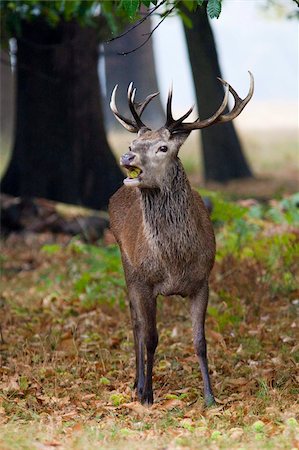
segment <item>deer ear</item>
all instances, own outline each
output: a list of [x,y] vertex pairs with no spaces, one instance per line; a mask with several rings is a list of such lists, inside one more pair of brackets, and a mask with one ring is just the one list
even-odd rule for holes
[[148,131],[150,131],[150,129],[146,127],[142,127],[138,132],[138,137],[142,136],[144,134]]
[[176,143],[177,147],[178,145],[178,151],[183,144],[186,140],[190,134],[190,131],[185,132],[176,131],[178,132],[171,133],[171,140]]

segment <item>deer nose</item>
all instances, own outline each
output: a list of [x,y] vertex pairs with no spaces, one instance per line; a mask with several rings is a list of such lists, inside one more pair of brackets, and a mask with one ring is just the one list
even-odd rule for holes
[[130,165],[133,160],[134,160],[136,155],[135,156],[132,152],[128,152],[128,153],[123,154],[120,159],[120,164],[124,166],[126,165]]

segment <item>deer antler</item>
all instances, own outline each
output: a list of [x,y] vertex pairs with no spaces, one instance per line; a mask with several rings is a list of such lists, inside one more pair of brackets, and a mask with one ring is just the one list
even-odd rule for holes
[[[248,94],[244,99],[241,99],[233,88],[225,80],[218,78],[224,86],[225,90],[224,98],[218,110],[209,118],[202,120],[198,119],[191,123],[181,123],[191,114],[193,107],[188,110],[182,117],[176,120],[173,119],[171,111],[172,93],[172,88],[170,89],[167,104],[167,118],[165,126],[171,133],[180,132],[190,132],[196,129],[201,129],[212,125],[216,123],[224,123],[232,120],[238,116],[252,97],[254,90],[254,79],[252,74],[249,70],[250,80],[250,86]],[[235,103],[233,108],[228,114],[222,114],[227,106],[229,94],[229,92],[233,95]]]
[[193,106],[180,118],[176,120],[173,118],[172,113],[172,101],[173,91],[173,87],[172,84],[169,90],[167,102],[167,117],[165,127],[169,129],[171,131],[181,124],[191,113],[193,110],[194,106]]
[[136,133],[142,128],[150,129],[141,121],[141,116],[145,108],[153,98],[155,98],[159,93],[159,92],[148,95],[143,102],[134,102],[136,92],[136,88],[133,88],[133,81],[129,85],[127,94],[128,96],[128,101],[129,107],[134,120],[129,119],[120,114],[117,108],[115,99],[116,97],[116,92],[118,85],[115,86],[112,92],[110,104],[110,107],[113,113],[116,118],[128,131]]

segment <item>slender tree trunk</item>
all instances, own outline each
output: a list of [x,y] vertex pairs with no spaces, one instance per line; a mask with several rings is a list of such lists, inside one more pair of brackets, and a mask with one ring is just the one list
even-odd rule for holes
[[[137,100],[144,99],[147,95],[158,91],[158,87],[156,74],[153,48],[151,39],[141,48],[123,57],[122,53],[134,50],[146,40],[148,34],[151,30],[151,24],[149,18],[143,24],[137,27],[122,37],[105,45],[106,86],[108,99],[110,97],[112,90],[117,83],[119,87],[117,102],[120,111],[124,113],[128,112],[128,106],[126,93],[129,84],[132,80],[137,90]],[[144,112],[143,117],[145,123],[157,127],[162,125],[165,117],[159,97],[157,97]],[[107,115],[108,125],[113,127],[120,126],[113,116],[111,111],[107,111]]]
[[17,98],[15,143],[10,164],[1,186],[3,192],[18,196],[38,196],[69,203],[80,204],[94,208],[106,208],[110,195],[121,185],[123,177],[109,148],[105,134],[97,71],[99,37],[96,28],[82,27],[75,21],[66,23],[62,22],[55,28],[51,27],[41,20],[22,24],[22,37],[17,40]]
[[[215,112],[223,100],[224,92],[223,87],[216,77],[221,77],[221,73],[218,60],[216,47],[212,31],[206,11],[206,6],[198,8],[195,12],[184,11],[191,19],[193,23],[193,28],[187,28],[185,25],[185,32],[196,92],[199,115],[203,119]],[[218,124],[202,130],[201,136],[203,147],[204,171],[206,180],[214,180],[220,182],[225,182],[235,178],[243,178],[253,176],[242,151],[239,140],[232,122],[223,124]]]
[[1,148],[11,142],[13,132],[14,116],[14,101],[15,79],[14,74],[12,71],[9,54],[8,51],[0,50],[0,91],[1,95],[0,102],[1,100],[0,121],[0,136]]

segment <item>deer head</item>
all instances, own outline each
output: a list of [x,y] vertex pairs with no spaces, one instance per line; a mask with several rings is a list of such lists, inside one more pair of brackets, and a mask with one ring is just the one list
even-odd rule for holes
[[[193,106],[182,116],[175,120],[172,115],[172,87],[169,92],[167,103],[167,116],[165,125],[157,130],[152,130],[142,122],[141,116],[145,108],[153,98],[155,98],[159,93],[150,94],[143,102],[135,102],[135,98],[136,90],[131,82],[128,88],[128,102],[130,111],[132,115],[130,119],[120,114],[117,108],[115,98],[118,85],[114,87],[111,97],[110,107],[117,120],[129,131],[137,134],[137,138],[133,140],[127,152],[121,156],[120,163],[128,172],[128,177],[124,180],[124,184],[131,187],[148,188],[160,188],[166,184],[169,176],[174,175],[178,152],[180,148],[189,135],[192,130],[201,129],[217,123],[224,123],[232,120],[238,116],[252,97],[254,89],[254,82],[253,75],[249,71],[250,79],[250,86],[248,94],[244,99],[241,99],[236,92],[225,80],[218,78],[224,87],[224,98],[218,110],[209,118],[202,120],[198,119],[193,122],[184,122],[193,110]],[[228,103],[229,92],[234,96],[234,105],[231,111],[224,114],[225,109]]]

